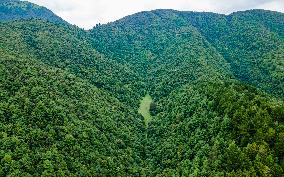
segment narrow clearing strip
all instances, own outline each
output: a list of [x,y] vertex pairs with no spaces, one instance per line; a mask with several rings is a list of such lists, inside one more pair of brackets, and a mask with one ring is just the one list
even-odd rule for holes
[[141,101],[139,109],[138,108],[138,113],[140,113],[144,118],[145,126],[148,127],[148,123],[152,120],[152,117],[150,113],[150,106],[152,102],[152,98],[148,93]]

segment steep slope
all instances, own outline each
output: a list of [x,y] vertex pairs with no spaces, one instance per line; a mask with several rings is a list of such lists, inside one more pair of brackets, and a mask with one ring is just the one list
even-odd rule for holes
[[252,23],[252,22],[256,22],[262,25],[266,28],[273,32],[278,34],[283,40],[284,38],[284,34],[283,30],[284,26],[284,18],[283,13],[273,11],[265,10],[247,10],[249,11],[237,12],[230,15],[233,16],[234,16],[240,19],[242,19]]
[[91,32],[94,39],[94,45],[98,51],[123,64],[131,65],[130,68],[134,68],[139,74],[143,75],[147,84],[149,92],[157,98],[168,95],[169,93],[185,84],[198,79],[212,80],[226,78],[231,76],[229,65],[195,28],[170,10],[156,10],[158,11],[143,12],[130,16],[109,24],[95,27]]
[[[256,10],[234,13],[228,16],[219,14],[207,13],[181,12],[172,10],[157,10],[148,12],[141,12],[106,25],[98,26],[91,30],[97,50],[107,55],[117,59],[119,62],[132,64],[140,73],[144,73],[150,81],[147,81],[150,88],[154,84],[154,90],[162,88],[156,95],[166,95],[173,90],[168,85],[177,88],[186,83],[197,78],[201,75],[207,78],[206,74],[215,77],[217,72],[220,78],[233,74],[235,78],[242,81],[260,88],[283,98],[284,88],[283,82],[284,65],[283,50],[284,46],[283,37],[283,13],[273,12],[261,10]],[[192,70],[194,73],[187,73]]]
[[142,80],[138,74],[130,69],[126,66],[122,65],[115,61],[103,56],[95,50],[90,43],[88,36],[84,30],[68,25],[60,25],[47,22],[40,20],[30,20],[28,21],[20,21],[0,23],[0,40],[1,38],[0,45],[10,50],[11,52],[20,54],[23,53],[39,60],[49,65],[69,71],[77,76],[87,80],[94,85],[100,88],[110,91],[120,100],[132,106],[137,107],[139,106],[139,97],[144,92]]
[[228,16],[210,13],[181,13],[181,16],[198,29],[202,34],[217,50],[229,63],[236,78],[242,81],[256,86],[281,97],[284,98],[284,74],[284,53],[283,55],[284,42],[283,37],[284,17],[283,13],[260,10],[250,10],[252,11],[237,12]]
[[41,19],[56,23],[67,23],[61,18],[57,16],[51,11],[44,7],[39,6],[35,4],[26,1],[12,0],[1,0],[0,3],[0,21],[9,21],[13,20],[30,19],[34,18]]
[[[234,13],[228,16],[219,14],[207,13],[180,12],[172,10],[157,10],[153,11],[137,13],[112,23],[95,27],[91,32],[96,49],[100,52],[131,68],[144,76],[148,91],[155,101],[151,106],[152,120],[149,125],[145,142],[145,151],[143,156],[147,157],[145,164],[146,174],[150,176],[208,176],[212,175],[239,176],[278,176],[283,174],[283,105],[284,82],[283,78],[283,40],[282,36],[283,14],[279,13],[260,10]],[[274,94],[279,100],[271,97],[261,91]]]
[[181,89],[174,92],[169,96],[158,103],[156,107],[158,114],[153,119],[149,126],[148,135],[148,144],[146,153],[149,171],[149,176],[209,176],[213,175],[222,176],[279,176],[283,175],[284,163],[283,155],[284,139],[284,102],[280,100],[276,100],[258,91],[254,88],[234,81],[226,82],[194,82]]
[[140,137],[143,124],[136,111],[130,110],[128,106],[120,102],[109,93],[101,90],[95,87],[89,83],[63,70],[48,66],[28,56],[9,53],[1,48],[0,51],[0,120],[0,160],[0,176],[16,176],[20,175],[29,176],[83,176],[100,176],[104,175],[115,176],[125,176],[140,172],[139,168],[141,161],[139,153],[142,150]]

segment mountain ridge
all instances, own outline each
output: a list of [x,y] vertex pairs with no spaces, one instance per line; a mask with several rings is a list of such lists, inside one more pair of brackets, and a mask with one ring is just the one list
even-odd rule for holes
[[[267,11],[255,10],[225,15],[197,12],[181,12],[173,10],[160,10],[138,13],[104,25],[99,25],[88,31],[67,23],[58,23],[51,18],[45,18],[46,11],[40,7],[35,20],[31,14],[37,8],[30,4],[30,9],[7,20],[0,19],[0,145],[0,176],[175,176],[281,176],[284,172],[284,79],[284,65],[283,14]],[[144,96],[147,104],[139,110],[139,105]],[[8,15],[14,13],[16,6],[4,12]],[[152,119],[142,121],[144,116]],[[142,116],[141,111],[148,114]]]
[[67,22],[65,21],[60,17],[56,15],[50,10],[42,6],[37,5],[29,2],[28,1],[12,0],[7,0],[5,1],[1,1],[0,4],[0,20],[3,21],[19,20],[37,18],[57,23],[67,24]]

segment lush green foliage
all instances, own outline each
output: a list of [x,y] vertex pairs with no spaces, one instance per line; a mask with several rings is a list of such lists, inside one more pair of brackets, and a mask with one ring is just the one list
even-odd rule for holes
[[[0,2],[0,176],[273,176],[278,177],[284,175],[284,40],[284,14],[260,10],[255,10],[224,15],[209,13],[180,12],[171,10],[160,10],[139,13],[105,25],[98,25],[88,32],[66,23],[45,8],[26,2],[5,0]],[[147,101],[138,109],[141,100],[148,92]],[[152,120],[144,121],[140,113]]]
[[201,14],[203,13],[182,14],[182,17],[188,20],[188,22],[195,26],[228,62],[231,66],[232,71],[237,79],[247,83],[252,84],[278,96],[284,98],[284,58],[283,54],[284,44],[283,37],[284,17],[282,13],[259,10],[254,10],[242,12],[234,13],[228,16],[209,13]]
[[12,175],[13,176],[21,175],[28,176],[62,176],[66,175],[85,176],[117,175],[124,176],[127,174],[134,174],[138,172],[140,159],[139,150],[141,148],[140,137],[143,126],[143,120],[138,118],[137,113],[114,98],[108,93],[100,90],[89,83],[73,75],[62,70],[50,67],[35,60],[30,58],[28,60],[23,56],[12,56],[6,53],[1,50],[0,72],[1,76],[0,89],[1,96],[0,111],[0,160],[0,176]]
[[139,107],[139,100],[145,91],[143,82],[141,82],[140,76],[127,67],[105,57],[97,52],[88,41],[90,41],[85,31],[76,27],[64,25],[59,25],[37,20],[30,21],[0,23],[0,45],[6,48],[11,52],[20,54],[23,53],[39,60],[49,65],[66,70],[88,81],[98,87],[112,92],[120,100],[132,106]]
[[104,25],[94,28],[91,32],[94,38],[94,44],[98,51],[104,54],[110,58],[114,58],[119,62],[128,64],[130,63],[135,70],[143,75],[145,82],[152,95],[154,95],[156,99],[167,95],[174,90],[192,81],[200,79],[205,80],[213,80],[228,77],[232,75],[228,64],[204,38],[195,28],[187,23],[181,18],[169,11],[152,11],[154,12],[138,13],[132,17],[126,18],[108,25]]
[[151,144],[147,152],[147,159],[154,174],[160,176],[210,176],[214,174],[221,176],[282,176],[284,167],[283,149],[284,143],[283,139],[284,131],[284,106],[283,101],[274,100],[260,93],[254,88],[237,83],[231,82],[221,83],[197,82],[172,93],[169,97],[162,100],[157,107],[159,113],[154,117],[149,129],[148,137]]
[[125,18],[113,23],[96,27],[91,31],[94,38],[94,44],[98,51],[112,58],[116,58],[120,62],[134,63],[134,67],[143,70],[148,79],[146,82],[156,97],[165,96],[175,89],[191,81],[198,79],[214,79],[234,76],[237,79],[261,88],[280,97],[284,98],[284,58],[283,53],[284,45],[283,36],[284,22],[284,17],[282,13],[272,12],[260,10],[256,10],[234,13],[228,16],[211,13],[180,12],[171,10],[157,10],[149,12],[142,12]]

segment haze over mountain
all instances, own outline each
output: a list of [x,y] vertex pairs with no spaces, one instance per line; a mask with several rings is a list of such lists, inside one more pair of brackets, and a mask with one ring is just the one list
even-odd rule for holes
[[0,17],[2,21],[16,20],[19,19],[27,19],[38,18],[49,21],[59,23],[66,23],[63,19],[57,16],[51,11],[44,7],[39,6],[35,4],[30,3],[26,1],[14,0],[1,0],[0,3]]
[[86,0],[82,3],[81,1],[73,0],[27,0],[30,2],[44,6],[50,9],[64,19],[70,23],[75,24],[82,28],[86,29],[90,29],[96,24],[105,24],[119,19],[125,16],[139,12],[144,11],[150,11],[156,9],[173,9],[183,11],[212,12],[224,14],[229,14],[238,11],[242,11],[252,9],[263,9],[276,11],[280,12],[284,12],[284,0],[240,0],[236,1],[228,0],[174,0],[176,1],[168,0],[140,0],[136,1],[130,0],[122,0],[118,1],[112,0]]
[[238,12],[227,15],[205,12],[184,12],[173,10],[160,10],[146,11],[127,16],[114,22],[103,25],[96,25],[92,30],[84,30],[69,24],[46,8],[27,2],[13,0],[0,2],[0,176],[276,176],[283,176],[284,170],[284,13],[264,10],[253,10]]

